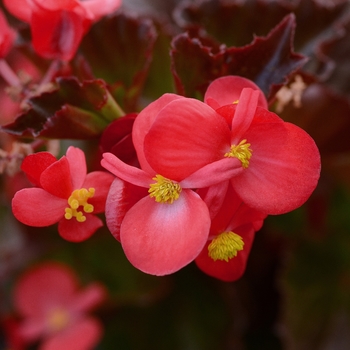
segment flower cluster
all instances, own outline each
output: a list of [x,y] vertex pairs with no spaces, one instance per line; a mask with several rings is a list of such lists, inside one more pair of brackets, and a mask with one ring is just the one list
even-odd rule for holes
[[237,279],[242,275],[255,233],[262,225],[264,218],[270,214],[281,214],[294,210],[307,200],[317,185],[320,172],[320,154],[312,138],[300,128],[283,120],[267,109],[267,102],[262,92],[253,82],[239,76],[227,76],[215,80],[209,85],[203,102],[173,94],[165,94],[142,110],[133,124],[132,137],[140,168],[125,163],[112,153],[104,153],[101,165],[116,176],[109,192],[106,204],[106,214],[107,224],[114,237],[119,240],[129,261],[137,268],[149,274],[164,275],[175,272],[194,260],[201,269],[212,276],[228,281]]

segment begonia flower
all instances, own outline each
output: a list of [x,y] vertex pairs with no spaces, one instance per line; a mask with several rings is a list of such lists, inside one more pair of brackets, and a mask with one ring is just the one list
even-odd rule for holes
[[[115,237],[120,239],[124,252],[131,263],[143,272],[156,275],[163,275],[173,273],[193,261],[202,249],[208,238],[210,223],[210,216],[209,211],[205,203],[193,189],[211,186],[223,181],[233,175],[237,171],[241,171],[240,161],[227,158],[203,167],[189,176],[165,177],[156,167],[152,168],[148,165],[140,149],[142,139],[153,116],[157,114],[169,101],[182,98],[173,94],[166,94],[140,112],[134,123],[145,127],[133,129],[133,139],[140,163],[141,169],[128,165],[111,153],[105,153],[101,162],[102,166],[118,177],[111,187],[106,206],[106,214],[107,224]],[[129,195],[133,190],[132,186],[137,187],[138,195],[133,197],[131,204]],[[226,121],[222,125],[227,128]],[[139,188],[149,190],[143,192]]]
[[[261,91],[250,82],[240,77],[230,76],[217,79],[209,87],[205,95],[205,103],[192,99],[179,98],[171,101],[157,113],[147,127],[140,147],[150,168],[157,168],[159,173],[175,180],[186,177],[211,163],[224,159],[235,159],[240,161],[242,171],[237,171],[230,180],[234,189],[247,205],[267,214],[282,214],[295,209],[303,204],[309,197],[317,185],[320,173],[320,154],[314,141],[305,131],[295,125],[285,122],[275,114],[266,109],[267,104]],[[221,174],[220,169],[216,175]]]
[[4,3],[9,12],[23,21],[29,23],[31,28],[33,46],[37,53],[45,58],[54,59],[71,60],[75,54],[84,35],[89,29],[92,23],[98,20],[103,16],[112,12],[121,6],[121,0],[89,0],[85,1],[73,0],[4,0]]
[[111,174],[103,171],[95,171],[87,174],[85,155],[81,149],[70,146],[67,151],[65,156],[58,160],[50,152],[41,152],[25,157],[21,167],[29,179],[36,187],[23,189],[17,192],[12,201],[12,208],[14,216],[20,221],[28,226],[41,227],[49,226],[58,223],[59,234],[68,241],[79,242],[87,239],[99,228],[103,226],[102,220],[95,214],[104,212],[106,199],[109,188],[114,178]]
[[[196,265],[204,272],[209,275],[224,281],[234,281],[240,278],[244,273],[256,231],[261,228],[266,215],[258,211],[248,207],[238,196],[234,191],[230,183],[224,199],[221,204],[221,208],[212,220],[208,241],[201,252],[195,260]],[[205,201],[207,188],[200,193]]]
[[97,319],[87,314],[91,310],[103,301],[106,296],[105,288],[97,283],[92,283],[84,289],[80,288],[78,279],[73,271],[68,267],[62,264],[54,262],[48,262],[32,268],[20,277],[15,287],[13,296],[15,309],[22,318],[17,328],[17,332],[28,344],[40,340],[39,350],[84,350],[93,349],[99,341],[102,335],[102,325]]

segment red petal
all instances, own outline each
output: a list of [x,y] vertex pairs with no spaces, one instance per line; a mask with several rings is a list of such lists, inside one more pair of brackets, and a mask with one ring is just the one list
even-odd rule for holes
[[70,308],[73,312],[80,313],[80,314],[87,311],[91,310],[103,302],[106,298],[107,292],[105,287],[99,283],[94,283],[87,286],[84,290],[77,292],[71,302]]
[[21,277],[16,285],[14,292],[14,302],[17,310],[24,316],[41,318],[40,317],[45,315],[48,310],[59,305],[65,305],[70,302],[72,296],[75,292],[78,286],[78,282],[74,273],[69,268],[62,264],[50,262],[51,263],[45,263],[35,267],[28,271]]
[[267,101],[263,93],[257,85],[252,81],[242,77],[238,76],[225,76],[214,80],[208,87],[206,92],[204,98],[205,103],[212,105],[214,100],[217,104],[215,104],[215,109],[222,106],[229,105],[236,101],[240,99],[241,92],[245,88],[250,88],[259,91],[258,106],[268,109]]
[[208,237],[210,222],[209,213],[207,207],[197,194],[190,190],[183,190],[178,200],[170,204],[162,203],[158,203],[148,196],[142,199],[131,208],[127,213],[122,223],[120,236],[122,245],[125,253],[130,262],[137,268],[144,272],[155,275],[163,275],[170,274],[177,271],[195,259],[203,247]]
[[7,10],[16,17],[24,21],[25,22],[30,22],[31,14],[32,10],[31,1],[29,0],[4,0],[4,4]]
[[[317,185],[320,172],[320,154],[312,138],[303,130],[292,124],[280,122],[281,123],[255,123],[244,136],[251,145],[253,152],[248,168],[232,180],[232,185],[246,204],[267,214],[282,214],[295,209],[303,204],[309,197]],[[271,113],[262,111],[258,113]]]
[[222,158],[230,143],[230,132],[227,124],[224,119],[211,108],[205,104],[197,100],[188,98],[173,101],[161,110],[145,138],[144,147],[146,158],[151,166],[158,174],[179,182],[197,170],[210,163]]
[[129,165],[123,162],[111,153],[104,153],[101,161],[101,165],[106,169],[121,179],[128,182],[141,187],[149,187],[150,183],[152,183],[152,177],[155,173],[150,174],[138,168]]
[[119,179],[120,178],[115,178],[110,188],[107,199],[106,204],[105,210],[106,222],[108,228],[116,240],[120,241],[120,227],[123,219],[127,211],[136,203],[142,198],[148,195],[148,189],[143,187],[139,187],[131,184]]
[[184,97],[178,95],[172,94],[164,94],[158,99],[150,104],[140,112],[134,123],[132,134],[134,144],[140,164],[142,169],[149,173],[154,173],[154,170],[150,166],[145,158],[144,151],[144,141],[145,137],[153,123],[159,111],[172,101],[179,99],[183,99]]
[[214,277],[227,282],[238,280],[244,273],[251,248],[254,237],[254,231],[251,225],[246,225],[245,227],[241,227],[236,233],[240,235],[243,239],[244,243],[244,249],[238,252],[236,257],[232,258],[227,262],[218,260],[214,261],[208,254],[208,246],[210,243],[209,241],[195,260],[196,265],[204,272],[210,276]]
[[47,350],[81,350],[94,349],[100,339],[102,335],[102,327],[99,321],[91,317],[85,317],[81,318],[63,331],[55,334],[45,339],[42,344],[40,349]]
[[57,160],[51,153],[47,152],[39,152],[25,157],[22,163],[21,168],[26,174],[27,178],[36,186],[41,187],[40,180],[41,173],[49,166],[57,161]]
[[72,182],[73,189],[77,189],[81,188],[84,181],[87,173],[87,169],[85,155],[84,153],[81,149],[71,146],[67,149],[66,155],[69,165]]
[[103,226],[103,223],[101,219],[94,215],[88,214],[85,213],[86,221],[82,222],[78,222],[74,217],[69,220],[63,218],[59,221],[58,228],[59,233],[62,238],[68,241],[73,242],[81,242],[91,237],[99,228]]
[[106,15],[110,14],[118,9],[121,5],[122,1],[120,0],[88,0],[90,1],[85,1],[81,2],[81,5],[87,9],[87,10],[93,14],[94,20],[95,21],[99,20],[102,17]]
[[44,190],[40,188],[30,188],[28,189],[22,189],[16,193],[12,201],[12,210],[15,217],[21,222],[27,225],[37,227],[43,227],[52,225],[58,222],[64,215],[67,204],[67,200],[56,197],[48,193]]
[[64,155],[62,158],[51,165],[44,170],[41,175],[40,180],[41,187],[48,192],[53,195],[61,198],[68,199],[71,194],[73,190],[70,169],[69,163],[66,157]]
[[94,206],[94,213],[100,213],[105,211],[105,206],[106,200],[110,187],[112,183],[115,178],[114,176],[106,172],[102,171],[96,171],[88,174],[82,186],[82,187],[87,189],[91,188],[95,188],[95,193],[93,197],[88,202]]

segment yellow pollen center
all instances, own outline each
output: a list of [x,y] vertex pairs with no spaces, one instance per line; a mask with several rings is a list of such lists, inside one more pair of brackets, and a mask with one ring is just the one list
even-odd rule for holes
[[219,260],[228,262],[230,258],[231,259],[237,256],[238,251],[243,250],[244,244],[242,237],[235,233],[231,231],[227,231],[220,234],[214,238],[208,247],[208,254],[214,261]]
[[233,157],[237,158],[241,161],[243,169],[244,168],[248,168],[250,159],[253,151],[250,148],[250,143],[247,143],[247,140],[243,139],[238,145],[231,145],[231,147],[230,152],[225,153],[224,156],[227,157]]
[[[94,196],[95,190],[93,187],[88,190],[84,188],[80,188],[82,189],[77,189],[73,191],[71,195],[68,199],[68,205],[70,206],[65,209],[65,219],[69,220],[75,217],[78,222],[83,222],[86,220],[86,216],[84,216],[83,212],[88,213],[92,213],[94,209],[94,206],[88,203],[88,199]],[[81,206],[83,210],[78,210]]]
[[162,203],[166,203],[170,204],[179,198],[180,194],[182,190],[180,185],[160,175],[156,175],[153,179],[157,182],[150,185],[150,189],[147,191],[150,193],[150,197],[155,199],[156,202]]
[[58,309],[51,310],[48,315],[47,318],[47,325],[50,331],[53,332],[57,332],[63,330],[69,324],[70,320],[70,316],[67,310],[60,308],[56,308]]

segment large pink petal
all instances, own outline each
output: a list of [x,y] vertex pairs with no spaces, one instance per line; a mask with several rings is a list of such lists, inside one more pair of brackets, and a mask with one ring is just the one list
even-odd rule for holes
[[12,210],[15,217],[21,222],[27,225],[37,227],[43,227],[52,225],[56,223],[64,216],[67,205],[67,200],[56,197],[52,195],[40,188],[27,188],[21,190],[16,193],[12,201]]
[[148,196],[144,197],[128,211],[122,223],[120,236],[122,245],[125,253],[130,262],[137,268],[144,272],[155,275],[163,275],[170,274],[177,271],[195,259],[203,247],[208,237],[210,224],[209,213],[207,207],[197,194],[190,190],[183,190],[178,200],[174,201],[172,204],[158,203]]
[[108,228],[114,237],[120,242],[120,229],[122,221],[127,211],[136,203],[142,198],[148,195],[148,188],[140,187],[133,185],[118,178],[115,178],[110,188],[107,198],[105,210],[106,222]]
[[81,149],[71,146],[67,149],[66,155],[69,165],[72,182],[73,189],[77,189],[81,188],[84,181],[87,173],[87,169],[85,155],[84,153]]
[[52,164],[48,167],[41,173],[40,182],[42,188],[51,194],[57,197],[68,199],[71,194],[73,190],[70,169],[69,163],[66,157],[64,155],[61,159]]
[[224,153],[229,149],[230,143],[230,133],[229,128],[225,120],[206,104],[194,99],[181,99],[171,102],[161,110],[145,138],[144,150],[146,158],[153,169],[158,173],[168,178],[179,182],[197,170],[210,163],[222,158]]
[[133,141],[141,167],[143,170],[149,173],[154,173],[154,170],[150,166],[147,161],[144,154],[144,141],[145,137],[153,123],[160,110],[164,108],[168,104],[172,101],[179,99],[184,99],[184,97],[177,95],[168,93],[163,95],[159,98],[150,104],[140,112],[134,123],[132,134]]
[[4,0],[4,4],[6,8],[11,14],[25,22],[30,22],[32,10],[31,0]]
[[40,347],[40,350],[81,350],[94,349],[97,344],[102,336],[102,327],[99,321],[91,317],[85,317],[80,319],[71,325],[61,332],[56,333],[44,340]]
[[94,215],[83,213],[86,217],[86,221],[82,222],[78,222],[74,217],[69,220],[62,218],[59,222],[58,227],[58,231],[61,237],[68,241],[73,242],[81,242],[91,237],[99,228],[103,226],[103,223],[101,219]]
[[30,182],[36,186],[41,187],[40,180],[41,173],[49,166],[56,162],[57,160],[51,153],[47,152],[39,152],[25,157],[21,165],[21,168],[25,173]]
[[110,187],[112,183],[115,178],[113,175],[103,171],[95,171],[88,174],[87,175],[83,184],[82,187],[87,189],[91,188],[95,188],[95,193],[93,197],[87,201],[94,206],[94,213],[100,213],[105,211],[105,206],[106,200]]
[[216,79],[209,85],[205,94],[204,99],[205,103],[209,104],[215,109],[222,106],[229,105],[236,101],[240,99],[241,92],[245,88],[250,88],[259,91],[258,107],[259,106],[267,109],[268,107],[266,99],[263,93],[257,85],[252,81],[242,77],[238,76],[225,76]]
[[75,292],[78,286],[78,282],[74,273],[66,266],[62,264],[54,262],[47,262],[31,269],[21,276],[16,285],[14,292],[14,303],[18,312],[24,316],[30,317],[39,318],[46,314],[47,311],[58,306],[66,305],[70,300],[72,296]]
[[267,214],[282,214],[295,209],[303,204],[309,197],[317,185],[320,173],[320,154],[312,138],[304,131],[295,125],[281,122],[282,123],[254,123],[244,136],[251,145],[253,152],[250,162],[249,167],[232,181],[233,186],[239,195],[247,205]]
[[235,233],[239,234],[243,238],[244,244],[244,249],[238,252],[236,257],[232,258],[227,262],[218,260],[214,261],[208,254],[208,246],[210,243],[209,241],[195,260],[196,265],[204,272],[208,275],[227,282],[238,280],[240,278],[241,278],[245,271],[247,262],[251,248],[254,238],[254,231],[251,227],[251,225],[247,225],[238,229]]
[[153,183],[152,178],[153,174],[151,175],[143,170],[129,165],[125,163],[118,158],[114,155],[110,153],[104,153],[101,161],[101,165],[107,170],[116,176],[123,180],[131,183],[135,185],[148,188],[151,183]]

